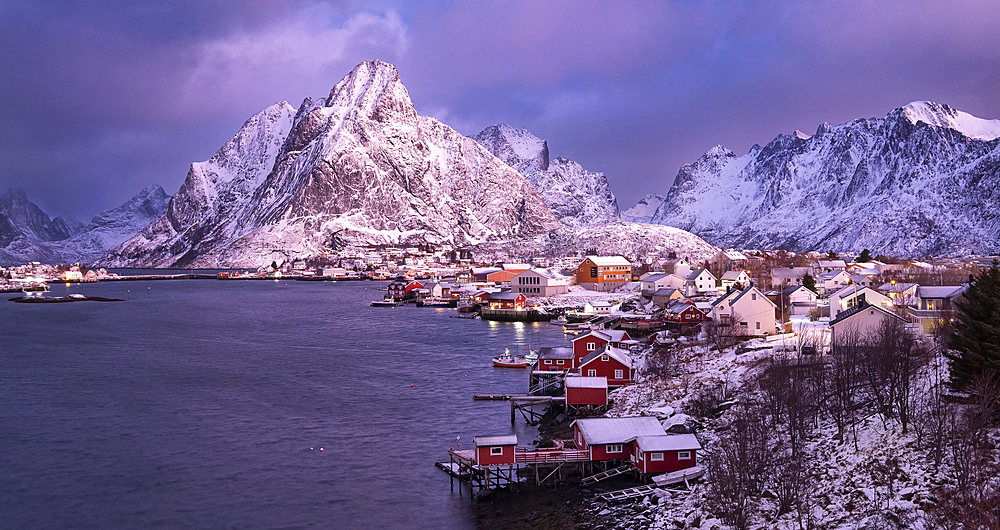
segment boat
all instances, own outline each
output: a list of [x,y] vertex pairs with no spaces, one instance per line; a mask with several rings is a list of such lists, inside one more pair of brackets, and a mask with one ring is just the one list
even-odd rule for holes
[[567,324],[569,320],[563,315],[561,315],[550,321],[552,322],[551,323],[560,325]]
[[493,364],[495,367],[512,368],[526,368],[528,363],[524,357],[520,356],[514,356],[510,354],[509,349],[505,349],[504,354],[493,358]]
[[374,301],[370,303],[370,306],[375,307],[397,307],[400,303],[391,298],[388,297],[381,301]]
[[538,359],[538,350],[530,350],[524,357],[528,364],[533,364],[537,363]]

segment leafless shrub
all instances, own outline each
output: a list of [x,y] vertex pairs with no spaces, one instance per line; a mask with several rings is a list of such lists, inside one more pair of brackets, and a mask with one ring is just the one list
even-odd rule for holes
[[678,375],[677,351],[679,347],[674,344],[657,345],[646,357],[645,362],[645,373],[649,376],[664,379]]

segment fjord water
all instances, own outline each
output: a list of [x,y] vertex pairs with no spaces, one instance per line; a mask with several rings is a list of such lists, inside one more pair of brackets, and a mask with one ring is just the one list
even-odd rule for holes
[[[559,327],[546,324],[496,323],[458,319],[454,309],[368,307],[383,282],[337,282],[173,280],[53,286],[51,297],[69,293],[126,298],[127,302],[82,302],[62,304],[19,304],[0,301],[0,527],[22,528],[472,528],[474,514],[468,496],[450,492],[448,476],[433,466],[461,436],[461,447],[471,447],[472,436],[511,433],[509,406],[504,402],[473,402],[473,393],[514,393],[526,391],[526,371],[492,368],[489,358],[503,349],[566,343]],[[521,441],[532,441],[537,433],[519,418],[515,429]]]

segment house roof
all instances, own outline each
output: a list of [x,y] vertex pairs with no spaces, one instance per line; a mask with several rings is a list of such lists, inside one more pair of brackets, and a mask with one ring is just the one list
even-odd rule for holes
[[621,363],[628,368],[633,368],[633,361],[626,351],[621,349],[605,345],[582,358],[580,362],[580,368],[603,355],[607,355]]
[[860,286],[856,284],[852,284],[844,287],[834,293],[831,297],[846,298],[844,297],[853,296],[855,292],[860,293],[866,291],[878,294],[880,296],[885,297],[882,294],[867,286]]
[[818,264],[820,268],[824,268],[829,267],[833,268],[835,267],[844,268],[847,266],[846,261],[842,260],[819,260]]
[[517,438],[516,434],[508,434],[510,435],[488,436],[476,436],[473,438],[473,442],[476,447],[493,446],[500,446],[517,445]]
[[664,435],[665,431],[657,419],[651,416],[641,416],[639,417],[589,418],[576,420],[572,424],[577,427],[589,445],[599,445],[619,443],[625,443],[629,440],[639,436]]
[[608,386],[606,377],[567,376],[564,380],[566,388],[602,388],[606,389]]
[[796,267],[794,268],[772,268],[771,273],[772,277],[789,278],[801,278],[808,274],[811,269],[808,267]]
[[752,286],[743,290],[737,297],[732,300],[731,305],[736,303],[742,298],[748,294],[755,292],[761,295],[761,297],[774,307],[776,306],[770,299],[763,295],[759,290]]
[[967,286],[918,286],[917,293],[919,298],[928,299],[940,299],[951,298],[964,292],[967,288]]
[[826,271],[818,275],[821,280],[830,280],[838,276],[843,275],[847,275],[846,271],[840,270],[834,270],[830,271]]
[[652,296],[656,297],[665,296],[672,296],[675,292],[682,294],[680,290],[675,288],[659,288],[654,292]]
[[738,280],[741,275],[746,275],[745,271],[727,271],[722,275],[722,280],[733,281]]
[[791,295],[800,290],[804,290],[810,293],[815,297],[815,293],[805,287],[801,285],[795,285],[787,287],[781,291],[781,295],[786,297]]
[[880,311],[886,315],[902,320],[904,320],[897,315],[878,306],[868,303],[866,300],[865,302],[847,310],[839,313],[837,317],[831,320],[829,324],[831,327],[852,317],[857,314],[869,309]]
[[693,303],[689,303],[686,301],[682,302],[678,301],[665,308],[667,312],[673,314],[680,314],[687,310],[691,309],[701,312]]
[[725,250],[724,253],[728,259],[735,261],[740,260],[744,260],[748,259],[744,254],[736,250]]
[[727,300],[727,299],[735,297],[744,291],[738,291],[734,290],[726,293],[721,296],[712,302],[712,307],[713,307]]
[[666,273],[654,273],[656,274],[651,274],[640,280],[643,282],[655,282],[667,277],[672,274]]
[[574,359],[574,354],[573,349],[570,347],[558,346],[560,347],[540,347],[538,354],[540,359]]
[[700,269],[693,269],[689,274],[686,279],[689,280],[695,280],[701,275],[706,272],[714,278],[711,272],[704,269],[698,268]]
[[698,450],[703,449],[694,434],[681,434],[677,435],[667,434],[662,435],[651,435],[637,436],[633,438],[636,442],[640,450],[644,452],[653,452],[683,450]]
[[499,300],[504,301],[511,300],[515,300],[520,297],[523,297],[523,295],[519,293],[507,292],[497,292],[490,294],[488,300]]
[[622,256],[587,256],[595,265],[602,266],[631,266],[631,263]]
[[589,330],[589,331],[581,335],[575,337],[570,341],[575,342],[589,336],[593,336],[599,338],[603,340],[608,341],[613,340],[608,330]]

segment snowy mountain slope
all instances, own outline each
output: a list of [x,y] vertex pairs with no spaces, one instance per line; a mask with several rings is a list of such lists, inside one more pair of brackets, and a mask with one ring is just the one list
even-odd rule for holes
[[511,167],[521,173],[538,191],[553,214],[563,223],[572,226],[598,225],[617,221],[619,217],[618,205],[604,174],[586,171],[576,162],[560,157],[551,162],[546,141],[538,138],[524,129],[515,129],[504,123],[488,127],[472,138]]
[[446,243],[465,245],[492,239],[534,235],[561,227],[527,180],[473,141],[434,119],[418,116],[394,66],[380,61],[363,62],[334,87],[327,98],[305,100],[297,111],[285,102],[270,107],[247,121],[238,133],[207,162],[193,164],[182,187],[171,201],[166,214],[107,255],[101,263],[118,266],[189,267],[257,266],[279,257],[317,255],[329,250],[333,239],[365,244]]
[[[6,246],[16,236],[14,232],[33,240],[42,241],[59,241],[70,237],[82,229],[84,225],[74,220],[65,220],[59,217],[51,218],[27,198],[23,191],[15,189],[9,189],[4,195],[0,196],[0,214],[6,221],[0,223],[0,245]],[[8,225],[7,229],[1,228]]]
[[71,263],[78,262],[88,264],[95,262],[110,250],[135,235],[165,212],[170,198],[159,185],[151,185],[141,191],[125,203],[115,208],[107,210],[94,217],[84,230],[70,238],[48,245],[60,256],[63,263]]
[[995,208],[1000,196],[1000,121],[982,120],[936,103],[918,102],[893,110],[884,118],[859,119],[838,126],[820,125],[815,135],[781,135],[765,146],[754,146],[748,154],[739,157],[718,145],[693,163],[682,166],[663,204],[656,211],[651,221],[686,229],[717,245],[727,247],[779,247],[795,250],[873,251],[904,256],[990,254],[1000,252],[1000,221]]
[[[45,222],[49,217],[19,192],[17,200],[22,213],[13,217],[34,226],[78,226],[72,236],[57,240],[43,240],[39,238],[38,229],[24,229],[15,224],[4,212],[0,212],[0,265],[13,265],[36,261],[44,263],[92,263],[112,248],[134,235],[164,212],[169,198],[160,186],[154,185],[146,188],[119,207],[105,211],[93,218],[90,224],[68,223],[58,218]],[[30,217],[25,217],[24,212],[30,212]]]
[[525,239],[486,242],[472,247],[473,255],[476,259],[494,260],[498,259],[517,260],[538,256],[561,257],[575,254],[586,249],[594,249],[599,255],[619,255],[640,257],[651,254],[666,256],[672,252],[698,263],[716,258],[720,250],[699,237],[683,230],[667,226],[633,223],[615,222],[602,225],[575,227],[568,226],[548,233]]
[[637,203],[630,208],[621,212],[620,216],[622,221],[628,222],[645,223],[649,223],[657,208],[662,204],[665,199],[665,195],[655,194],[647,194],[640,199]]

